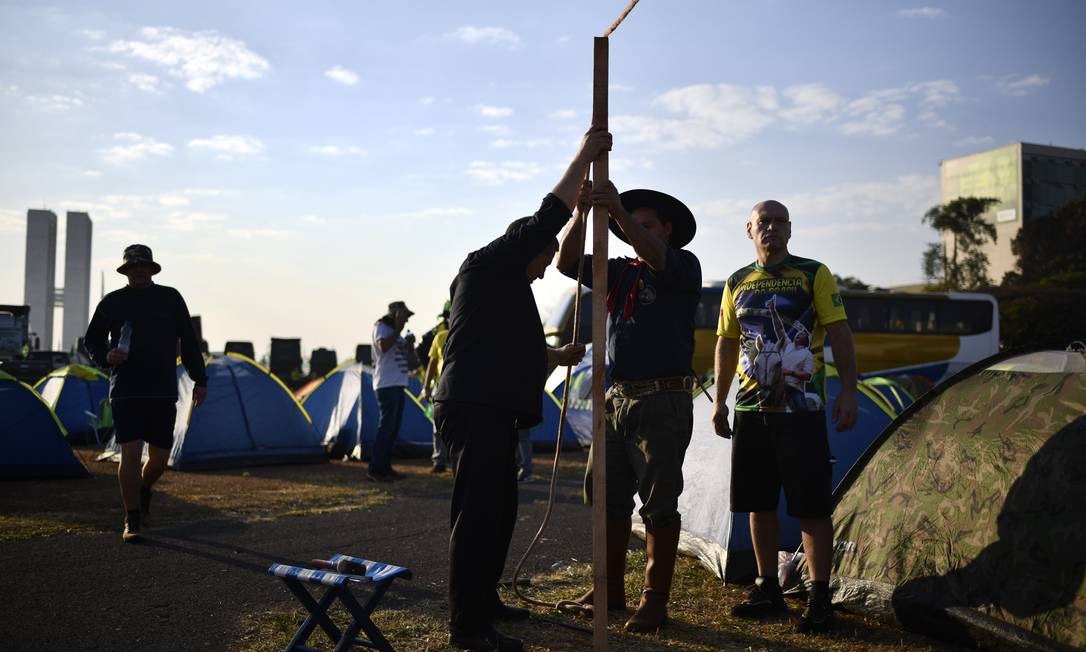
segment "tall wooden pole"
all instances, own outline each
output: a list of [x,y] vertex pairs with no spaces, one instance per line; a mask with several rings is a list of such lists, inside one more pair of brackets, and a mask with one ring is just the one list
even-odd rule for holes
[[[592,395],[593,432],[592,436],[593,506],[593,579],[594,595],[593,648],[596,652],[607,649],[607,610],[606,473],[605,379],[606,371],[606,357],[608,229],[609,214],[606,208],[593,207],[593,265],[592,376],[593,380]],[[608,37],[595,37],[594,44],[593,100],[592,126],[607,129],[608,120]],[[608,153],[603,151],[593,165],[593,184],[597,187],[608,181]]]

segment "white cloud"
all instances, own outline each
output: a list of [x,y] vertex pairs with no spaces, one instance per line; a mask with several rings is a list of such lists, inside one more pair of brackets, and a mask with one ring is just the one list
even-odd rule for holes
[[304,224],[311,225],[321,225],[326,223],[325,219],[316,215],[311,214],[307,214],[299,217],[299,221]]
[[97,170],[88,169],[81,172],[82,176],[93,177],[98,177],[103,176],[101,172]]
[[1038,74],[1033,74],[1028,76],[1010,75],[1004,77],[997,81],[997,86],[1002,93],[1006,95],[1019,97],[1027,95],[1049,84],[1051,80]]
[[420,98],[419,103],[423,105],[430,105],[434,104],[437,100],[431,96]]
[[364,149],[354,146],[325,145],[327,146],[312,146],[308,148],[310,152],[322,155],[334,157],[338,157],[354,155],[363,155],[367,153]]
[[655,164],[652,160],[645,158],[628,159],[626,158],[611,158],[609,162],[609,171],[618,173],[637,170],[642,171],[651,170],[655,168]]
[[550,113],[548,117],[555,119],[564,120],[572,119],[577,117],[577,111],[570,109],[562,109]]
[[24,232],[26,227],[25,216],[18,211],[7,209],[0,209],[0,232],[14,233],[19,232]]
[[187,212],[173,213],[161,224],[161,228],[173,231],[182,232],[195,232],[204,228],[210,224],[216,224],[226,221],[226,216],[220,213]]
[[504,107],[484,105],[479,105],[475,106],[481,116],[489,118],[504,118],[512,116],[514,114],[514,110],[509,107]]
[[435,133],[435,129],[428,127],[416,129],[413,131],[413,135],[420,137],[424,137],[432,135]]
[[324,75],[329,78],[341,84],[348,86],[355,86],[359,80],[358,74],[341,66],[337,65],[325,71]]
[[918,8],[904,9],[898,11],[898,16],[909,18],[926,18],[930,19],[943,17],[947,15],[946,11],[940,8],[936,8],[926,6]]
[[188,148],[196,150],[205,150],[215,152],[220,160],[231,160],[238,157],[255,156],[263,154],[265,148],[263,142],[258,139],[248,136],[219,134],[205,139],[195,139],[188,142]]
[[249,79],[258,79],[270,69],[270,65],[265,59],[248,48],[244,42],[223,36],[213,31],[194,32],[168,27],[145,27],[139,31],[143,40],[115,40],[106,48],[109,52],[126,55],[165,67],[170,75],[183,79],[187,88],[193,92],[202,93],[230,79],[238,78]]
[[780,116],[787,121],[804,125],[824,122],[834,117],[842,106],[844,99],[834,91],[820,84],[804,84],[787,87],[781,93],[792,105],[780,111]]
[[609,84],[608,88],[610,92],[632,92],[635,88],[632,86],[616,82]]
[[531,179],[539,174],[543,169],[536,163],[514,161],[496,162],[471,161],[466,172],[469,177],[488,185],[498,185],[513,181],[523,181]]
[[531,149],[543,147],[549,147],[553,145],[553,141],[549,139],[539,139],[515,140],[500,138],[491,142],[490,146],[494,148],[504,148],[517,147]]
[[773,125],[795,128],[809,126],[835,126],[843,134],[886,136],[900,131],[911,115],[928,126],[946,127],[938,109],[961,99],[957,85],[949,80],[936,80],[901,87],[872,91],[853,99],[848,99],[825,85],[814,83],[789,86],[779,91],[773,86],[750,87],[725,84],[702,84],[672,89],[654,99],[651,105],[666,112],[668,116],[622,115],[611,118],[610,127],[624,142],[656,144],[666,149],[713,148],[731,145],[752,138]]
[[146,92],[159,95],[163,94],[163,84],[158,76],[142,73],[134,73],[129,75],[128,80],[139,89]]
[[32,104],[37,107],[52,112],[64,112],[84,106],[85,102],[81,98],[62,94],[53,94],[40,96],[36,95],[29,95],[24,98],[27,102]]
[[505,28],[497,27],[486,27],[462,26],[446,36],[448,36],[469,44],[479,44],[498,45],[508,47],[517,47],[520,43],[520,39],[517,34]]
[[978,147],[994,144],[994,138],[990,136],[970,136],[957,140],[952,144],[956,147]]
[[154,138],[131,132],[114,133],[114,139],[120,143],[101,152],[102,160],[107,163],[118,165],[140,160],[152,156],[159,156],[164,157],[173,155],[174,149],[172,145],[155,140]]
[[77,34],[87,39],[96,41],[101,39],[105,37],[105,32],[101,30],[89,29],[82,29],[77,32]]
[[191,201],[190,197],[183,195],[168,194],[166,195],[162,195],[157,198],[158,203],[163,206],[171,207],[188,206]]

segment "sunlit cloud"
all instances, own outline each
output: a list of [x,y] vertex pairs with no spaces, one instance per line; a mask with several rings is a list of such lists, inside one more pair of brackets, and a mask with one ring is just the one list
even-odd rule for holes
[[497,27],[486,27],[462,26],[446,36],[448,36],[469,44],[481,44],[496,45],[508,47],[517,47],[520,43],[520,37],[515,33],[505,28]]
[[218,134],[209,138],[192,140],[188,142],[188,148],[195,150],[210,151],[215,153],[220,160],[231,160],[235,158],[258,156],[264,153],[265,147],[262,141],[256,138],[248,136]]
[[489,118],[504,118],[512,116],[514,114],[514,110],[509,107],[504,107],[484,105],[479,105],[475,106],[481,116]]
[[360,78],[358,74],[341,66],[337,65],[325,71],[324,75],[330,79],[346,86],[354,86],[358,83]]
[[490,185],[499,185],[510,182],[531,180],[541,172],[542,168],[536,163],[513,161],[496,162],[472,161],[466,171],[468,176],[482,183]]
[[1001,93],[1006,95],[1019,97],[1028,95],[1039,89],[1048,85],[1051,80],[1038,74],[1033,74],[1028,76],[1012,75],[1006,76],[997,81],[997,86]]
[[309,147],[309,152],[331,157],[338,157],[356,155],[363,155],[367,153],[364,149],[354,146],[324,145],[326,146],[313,146]]
[[925,6],[920,8],[902,9],[897,12],[898,16],[909,18],[924,18],[931,19],[944,17],[948,14],[944,9]]
[[154,138],[131,132],[114,133],[114,140],[120,143],[101,152],[102,161],[114,165],[119,165],[144,159],[151,156],[166,157],[173,155],[174,147],[170,144],[158,141]]
[[140,30],[141,40],[116,40],[109,44],[107,51],[154,63],[165,68],[170,75],[184,80],[186,88],[194,92],[202,93],[228,80],[235,79],[259,79],[271,68],[269,62],[248,48],[244,42],[221,35],[214,31],[192,32],[170,27],[145,27]]

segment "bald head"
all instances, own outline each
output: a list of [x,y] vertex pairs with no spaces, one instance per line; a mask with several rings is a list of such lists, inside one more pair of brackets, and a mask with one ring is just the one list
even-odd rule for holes
[[751,214],[752,218],[763,215],[774,217],[783,216],[785,220],[790,219],[788,210],[781,202],[774,200],[766,200],[756,204],[753,208]]
[[774,200],[765,200],[754,206],[746,226],[747,235],[754,243],[760,261],[764,264],[774,264],[788,254],[787,245],[791,235],[790,224],[790,218],[788,210],[781,202]]

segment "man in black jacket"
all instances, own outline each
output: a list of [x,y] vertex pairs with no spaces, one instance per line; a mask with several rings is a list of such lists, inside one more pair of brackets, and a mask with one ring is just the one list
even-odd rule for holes
[[518,428],[528,428],[542,421],[542,395],[548,364],[573,365],[583,357],[584,345],[571,344],[558,349],[548,349],[530,283],[542,276],[558,250],[557,235],[570,218],[587,166],[611,146],[611,135],[601,129],[587,132],[578,152],[565,173],[535,215],[515,220],[501,237],[468,255],[451,287],[451,307],[443,373],[435,397],[435,422],[449,451],[455,472],[451,512],[450,559],[450,644],[469,650],[521,650],[521,642],[494,631],[493,620],[527,617],[527,611],[502,605],[497,593],[497,583],[504,568],[517,513],[517,489],[515,455]]
[[[122,540],[128,542],[138,539],[141,527],[148,520],[152,486],[165,470],[173,443],[177,398],[176,359],[179,339],[182,362],[194,383],[193,406],[199,406],[206,399],[207,379],[205,366],[185,302],[177,290],[152,283],[151,277],[161,270],[148,246],[137,244],[125,248],[123,264],[116,270],[128,277],[128,285],[105,296],[96,308],[84,338],[87,350],[98,366],[111,368],[110,397],[117,443],[122,447],[118,475],[126,517]],[[148,443],[148,460],[140,470],[143,442]]]

